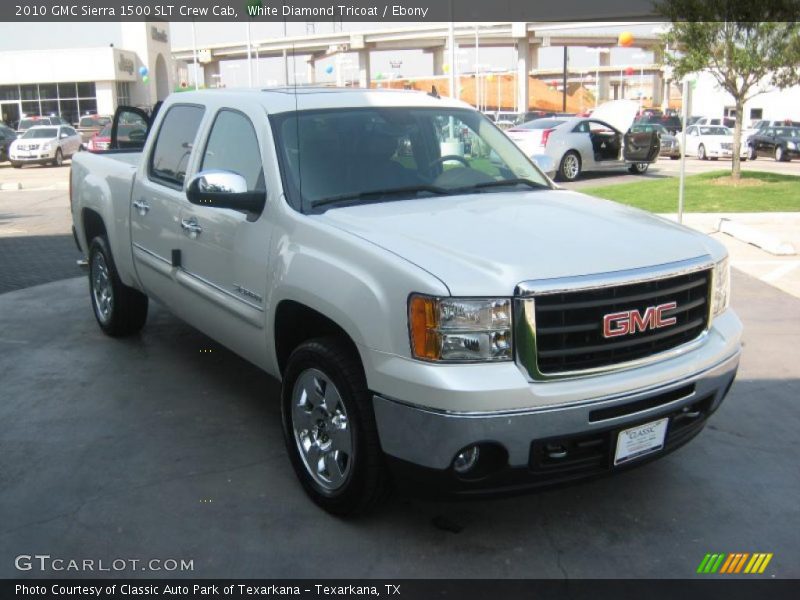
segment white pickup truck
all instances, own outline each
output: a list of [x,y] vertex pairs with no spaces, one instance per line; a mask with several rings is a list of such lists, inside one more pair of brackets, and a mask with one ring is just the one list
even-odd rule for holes
[[624,470],[670,452],[695,436],[724,399],[735,377],[740,355],[741,322],[729,307],[729,267],[725,249],[714,240],[654,215],[558,188],[492,122],[464,103],[413,92],[324,89],[187,92],[170,96],[152,120],[136,109],[118,109],[108,153],[78,153],[71,166],[71,204],[76,240],[88,257],[91,304],[100,327],[111,336],[133,335],[144,326],[150,298],[282,381],[282,413],[286,446],[300,482],[314,501],[335,514],[352,514],[374,505],[394,483],[463,497],[519,490]]

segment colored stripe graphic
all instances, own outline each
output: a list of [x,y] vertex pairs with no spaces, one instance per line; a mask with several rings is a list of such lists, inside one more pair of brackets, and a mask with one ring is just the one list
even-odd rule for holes
[[771,553],[706,553],[696,571],[699,574],[737,574],[743,572],[746,574],[763,574],[774,555]]

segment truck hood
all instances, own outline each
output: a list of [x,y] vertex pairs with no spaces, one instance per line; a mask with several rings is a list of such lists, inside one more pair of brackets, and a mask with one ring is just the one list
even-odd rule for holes
[[548,190],[533,192],[502,192],[380,203],[335,209],[314,217],[369,241],[419,266],[437,277],[457,296],[511,295],[521,281],[602,273],[658,265],[721,252],[709,238],[659,217],[615,203],[564,190]]

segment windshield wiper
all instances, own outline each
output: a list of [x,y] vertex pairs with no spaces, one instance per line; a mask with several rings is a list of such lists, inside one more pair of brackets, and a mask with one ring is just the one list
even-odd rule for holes
[[403,187],[344,194],[321,199],[311,202],[311,207],[314,208],[354,200],[366,200],[389,196],[415,195],[421,192],[426,192],[437,195],[448,195],[452,194],[452,190],[430,185],[416,185]]
[[477,183],[473,185],[454,189],[455,192],[462,193],[469,190],[496,187],[500,187],[524,185],[534,189],[551,189],[547,185],[524,178],[514,178],[512,179],[506,179]]

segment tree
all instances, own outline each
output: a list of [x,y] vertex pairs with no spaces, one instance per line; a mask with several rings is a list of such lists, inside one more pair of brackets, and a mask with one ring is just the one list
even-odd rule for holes
[[[656,10],[672,22],[670,29],[661,37],[668,50],[663,61],[672,68],[676,79],[681,79],[687,74],[704,71],[712,75],[720,87],[733,97],[735,105],[734,149],[740,148],[741,142],[744,106],[747,101],[768,91],[800,84],[800,26],[796,21],[800,13],[800,0],[664,0],[656,3]],[[732,162],[732,180],[740,179],[740,153],[734,150]]]

